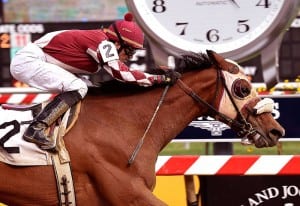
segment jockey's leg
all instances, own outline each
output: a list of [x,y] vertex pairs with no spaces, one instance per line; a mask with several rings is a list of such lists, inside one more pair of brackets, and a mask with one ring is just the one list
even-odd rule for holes
[[86,94],[88,89],[86,83],[71,72],[64,69],[57,65],[46,62],[46,56],[42,50],[34,44],[29,44],[19,52],[12,61],[10,69],[11,73],[14,78],[31,86],[40,89],[59,94],[54,98],[34,120],[27,129],[24,134],[24,139],[37,144],[43,149],[50,149],[55,147],[54,143],[49,140],[44,133],[45,129],[54,122],[70,107],[83,98]]
[[55,142],[46,136],[45,131],[52,124],[73,105],[82,99],[81,95],[76,91],[69,91],[60,94],[55,97],[43,110],[34,120],[29,126],[23,135],[24,140],[35,143],[43,149],[49,150],[55,148]]

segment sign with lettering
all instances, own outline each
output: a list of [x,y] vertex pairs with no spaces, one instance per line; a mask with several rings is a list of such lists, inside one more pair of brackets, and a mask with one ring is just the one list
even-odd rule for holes
[[300,205],[300,177],[292,175],[292,176],[200,176],[201,186],[201,195],[203,203],[202,204],[206,206],[226,205],[239,206],[295,206]]

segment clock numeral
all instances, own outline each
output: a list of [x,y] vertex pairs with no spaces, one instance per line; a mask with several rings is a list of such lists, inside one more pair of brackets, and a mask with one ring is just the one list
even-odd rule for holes
[[220,38],[218,34],[220,32],[216,29],[212,29],[210,30],[206,33],[206,37],[209,42],[217,42]]
[[257,4],[255,5],[257,6],[261,6],[265,8],[269,8],[271,6],[271,2],[270,4],[269,0],[259,0]]
[[182,28],[181,33],[180,31],[180,35],[185,35],[185,33],[188,23],[186,22],[178,22],[177,21],[176,26],[181,26]]
[[238,26],[237,31],[240,33],[244,33],[249,31],[250,30],[250,26],[247,24],[245,23],[249,21],[250,20],[238,20]]
[[[219,30],[215,29],[211,29],[206,33],[206,37],[209,42],[214,43],[219,41],[220,39]],[[237,27],[238,25],[237,32],[241,33],[245,33],[249,31],[250,30],[250,26],[246,23],[250,20],[238,20]],[[181,35],[184,35],[184,29],[183,31]]]
[[162,13],[166,11],[165,1],[163,0],[154,0],[153,3],[152,11],[156,13]]

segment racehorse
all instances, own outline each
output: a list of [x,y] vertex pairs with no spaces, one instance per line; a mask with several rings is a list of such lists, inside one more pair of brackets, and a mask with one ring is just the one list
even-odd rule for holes
[[[278,139],[284,135],[284,130],[271,114],[273,104],[259,98],[244,74],[241,67],[236,63],[226,59],[212,51],[207,51],[207,54],[185,54],[181,56],[185,67],[180,69],[181,77],[173,86],[142,87],[112,84],[108,87],[104,86],[86,97],[83,101],[78,119],[74,126],[64,137],[66,147],[70,155],[77,205],[102,206],[165,206],[166,204],[152,193],[155,186],[155,165],[159,152],[188,125],[191,121],[200,116],[211,116],[227,124],[236,131],[238,135],[259,147],[268,147],[276,145]],[[13,206],[36,205],[50,206],[59,205],[55,177],[52,167],[48,166],[21,167],[0,163],[0,202]]]

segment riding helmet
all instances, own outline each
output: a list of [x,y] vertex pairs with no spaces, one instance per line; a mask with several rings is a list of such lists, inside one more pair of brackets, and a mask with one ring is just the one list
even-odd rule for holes
[[117,20],[106,29],[104,30],[106,34],[110,40],[120,42],[119,38],[116,32],[119,32],[120,36],[125,43],[130,46],[137,49],[142,49],[143,47],[144,39],[144,35],[141,29],[133,20],[133,15],[129,12],[124,15],[124,20]]

